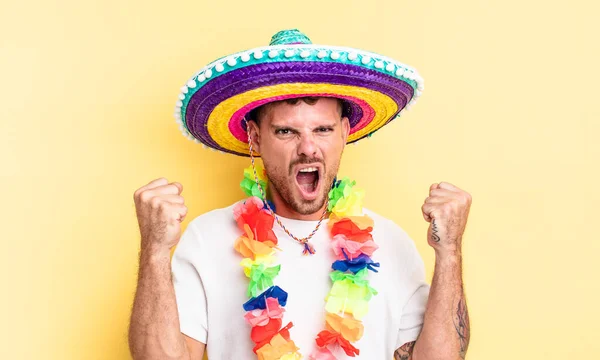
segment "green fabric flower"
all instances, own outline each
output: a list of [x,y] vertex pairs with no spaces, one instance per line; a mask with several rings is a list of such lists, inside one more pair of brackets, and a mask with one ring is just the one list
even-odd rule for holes
[[257,165],[256,167],[256,171],[258,179],[258,184],[257,184],[252,166],[244,169],[244,177],[240,184],[241,188],[247,196],[254,196],[258,197],[263,200],[265,200],[259,188],[259,183],[266,195],[267,189],[267,179],[263,168]]
[[247,297],[255,297],[266,289],[274,285],[273,279],[279,274],[280,268],[280,264],[272,267],[267,267],[263,264],[255,264],[251,266],[250,275],[250,281],[248,286]]
[[332,211],[335,206],[339,200],[350,195],[352,188],[357,182],[351,180],[347,177],[337,182],[339,183],[336,186],[330,190],[329,195],[329,200],[328,211]]

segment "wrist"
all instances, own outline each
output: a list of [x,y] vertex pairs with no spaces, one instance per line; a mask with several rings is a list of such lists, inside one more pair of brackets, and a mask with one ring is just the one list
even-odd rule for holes
[[156,260],[160,261],[165,259],[170,260],[170,250],[168,247],[157,245],[152,244],[147,246],[142,247],[140,251],[140,257],[152,261]]
[[147,278],[149,281],[154,282],[158,279],[162,279],[166,281],[171,281],[171,263],[170,252],[168,248],[158,247],[150,247],[146,246],[141,248],[139,255],[139,278],[142,279]]
[[435,255],[436,263],[461,263],[462,261],[462,252],[458,249],[436,249],[435,251]]

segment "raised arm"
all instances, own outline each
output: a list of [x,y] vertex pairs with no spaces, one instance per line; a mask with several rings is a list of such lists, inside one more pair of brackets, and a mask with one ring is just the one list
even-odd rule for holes
[[141,245],[138,281],[132,312],[129,330],[129,346],[133,359],[142,359],[146,360],[159,359],[196,360],[202,359],[205,345],[181,333],[176,300],[171,275],[170,250],[179,240],[181,232],[181,222],[188,211],[181,196],[182,186],[178,183],[169,183],[164,177],[155,180],[135,191],[134,198],[141,237]]
[[468,311],[463,287],[462,272],[462,236],[465,229],[471,202],[471,196],[466,192],[446,182],[433,184],[430,189],[430,196],[426,199],[422,209],[425,220],[431,223],[428,232],[428,243],[434,248],[436,255],[434,274],[423,322],[423,327],[416,342],[405,344],[395,352],[395,358],[405,360],[456,360],[465,358],[470,338],[470,328]]

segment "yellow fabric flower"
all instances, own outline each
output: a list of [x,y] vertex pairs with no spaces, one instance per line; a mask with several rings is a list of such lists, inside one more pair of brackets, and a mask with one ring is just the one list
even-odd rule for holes
[[328,313],[326,315],[326,323],[329,330],[333,331],[342,335],[342,337],[351,342],[355,342],[361,339],[363,335],[364,331],[364,327],[361,321],[357,320],[352,317],[346,316],[342,317],[336,314]]
[[240,236],[236,241],[234,245],[235,250],[239,252],[243,257],[250,258],[254,258],[257,256],[265,256],[270,255],[275,251],[265,243],[258,241],[254,240],[254,236],[252,231],[248,225],[244,224],[245,235]]
[[266,344],[256,351],[259,360],[279,360],[284,356],[289,353],[293,353],[299,350],[299,349],[292,340],[287,340],[278,334],[272,338],[268,344]]
[[292,352],[294,353],[289,353],[284,355],[279,359],[281,360],[300,360],[302,359],[302,355],[301,354],[297,352]]
[[339,199],[331,211],[339,217],[357,216],[361,216],[362,214],[363,201],[365,194],[363,189],[356,188],[352,188],[349,194]]
[[373,295],[373,289],[368,286],[355,284],[350,280],[347,279],[334,282],[330,291],[326,298],[326,311],[330,313],[346,313],[353,314],[356,319],[360,320],[368,313],[368,301]]
[[255,255],[255,259],[249,258],[245,258],[239,263],[243,268],[244,272],[247,277],[251,277],[250,276],[252,265],[258,265],[262,264],[266,266],[274,263],[275,261],[273,253],[265,255]]

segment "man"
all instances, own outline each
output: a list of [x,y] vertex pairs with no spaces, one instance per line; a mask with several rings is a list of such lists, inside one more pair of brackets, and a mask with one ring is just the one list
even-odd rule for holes
[[[424,266],[412,240],[398,225],[365,208],[363,217],[348,216],[348,226],[356,225],[353,235],[331,237],[323,222],[334,228],[343,221],[338,199],[330,195],[342,186],[336,177],[345,144],[369,135],[389,121],[415,96],[420,84],[396,71],[402,66],[388,59],[381,65],[373,55],[335,48],[313,47],[305,36],[294,30],[277,33],[270,46],[217,60],[184,86],[178,106],[185,134],[206,145],[230,153],[251,155],[255,180],[260,196],[196,217],[180,237],[180,223],[187,214],[180,184],[160,177],[134,192],[141,239],[139,280],[131,320],[129,340],[133,359],[201,359],[206,348],[210,359],[341,359],[356,355],[366,359],[464,359],[471,332],[461,276],[461,243],[471,203],[470,194],[446,182],[432,184],[422,207],[424,219],[430,223],[427,238],[437,255],[431,288],[425,281]],[[244,255],[249,277],[254,279],[256,269],[272,269],[277,282],[291,294],[269,295],[281,289],[264,279],[252,288],[239,267],[240,257],[232,248]],[[263,225],[271,207],[278,223],[261,231],[240,222],[240,214],[255,203]],[[368,305],[345,294],[335,308],[334,302],[342,285],[369,292]],[[264,160],[266,179],[254,167],[255,150]],[[267,268],[262,261],[276,253],[279,265]],[[333,250],[327,249],[335,241],[347,244]],[[341,196],[347,210],[353,208],[348,197]],[[377,75],[382,70],[394,73],[395,78]],[[340,84],[355,75],[357,84]],[[294,322],[283,328],[281,316]],[[327,274],[334,267],[333,288]],[[169,250],[178,244],[171,264]],[[379,87],[386,81],[396,92]],[[235,142],[235,138],[249,142],[247,147]],[[301,73],[303,82],[289,77]],[[364,260],[356,271],[357,259]],[[330,322],[335,316],[342,324]],[[321,331],[325,317],[328,325]],[[329,63],[319,62],[327,56]],[[224,117],[230,122],[218,123]]]

